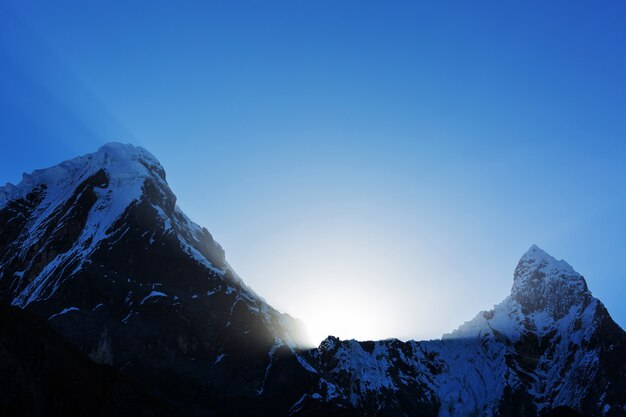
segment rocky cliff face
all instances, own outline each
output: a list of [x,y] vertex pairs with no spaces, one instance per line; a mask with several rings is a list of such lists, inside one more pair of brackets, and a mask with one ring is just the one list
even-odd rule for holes
[[317,349],[307,349],[300,323],[272,308],[241,281],[208,231],[189,220],[178,207],[160,163],[146,150],[128,145],[109,144],[94,153],[25,176],[21,183],[0,188],[0,300],[38,315],[96,363],[108,365],[181,414],[191,416],[521,416],[549,415],[626,416],[626,335],[588,289],[585,280],[565,262],[558,261],[534,246],[522,257],[514,273],[512,294],[490,311],[482,312],[441,340],[403,342],[396,340],[369,342],[343,341],[329,336]]

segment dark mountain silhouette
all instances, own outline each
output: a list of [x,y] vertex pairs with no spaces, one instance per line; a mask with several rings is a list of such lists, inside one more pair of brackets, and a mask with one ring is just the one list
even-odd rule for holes
[[177,415],[166,404],[147,392],[140,384],[134,383],[109,366],[96,364],[61,336],[44,320],[27,311],[5,305],[0,305],[0,415],[17,417],[39,415],[62,416],[125,416],[164,417]]

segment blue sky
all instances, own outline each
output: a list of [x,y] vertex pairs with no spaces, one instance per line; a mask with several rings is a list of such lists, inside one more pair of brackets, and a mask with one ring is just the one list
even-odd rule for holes
[[504,298],[509,292],[516,260],[533,243],[574,265],[621,326],[626,325],[626,215],[626,25],[626,5],[621,2],[490,2],[419,4],[415,2],[89,2],[72,1],[42,2],[0,0],[0,182],[18,182],[22,173],[97,149],[102,143],[113,140],[143,145],[161,160],[181,207],[197,222],[207,227],[224,247],[231,264],[250,285],[275,306],[309,322],[317,339],[326,333],[359,338],[435,338]]

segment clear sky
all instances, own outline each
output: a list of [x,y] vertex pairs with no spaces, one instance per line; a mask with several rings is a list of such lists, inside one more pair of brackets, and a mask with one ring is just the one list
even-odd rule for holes
[[333,1],[239,2],[108,1],[104,2],[0,0],[0,182],[18,182],[22,172],[52,165],[114,140],[142,145],[161,160],[182,209],[197,222],[207,227],[226,250],[227,258],[245,281],[274,306],[308,322],[315,340],[328,334],[364,339],[437,337],[505,298],[511,288],[513,270],[521,254],[533,243],[574,265],[623,328],[626,317],[626,2],[433,2],[436,6],[406,2]]

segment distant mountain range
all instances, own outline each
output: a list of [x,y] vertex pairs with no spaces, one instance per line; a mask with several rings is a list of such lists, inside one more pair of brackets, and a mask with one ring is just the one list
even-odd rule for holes
[[511,294],[491,310],[482,312],[439,341],[343,341],[331,336],[314,349],[308,348],[303,324],[273,308],[246,286],[226,261],[223,250],[207,230],[192,222],[178,207],[162,166],[146,149],[113,142],[92,153],[25,176],[20,184],[0,187],[0,415],[23,416],[301,416],[626,416],[626,334],[611,318],[603,304],[591,295],[584,278],[534,245],[521,258],[515,270]]

